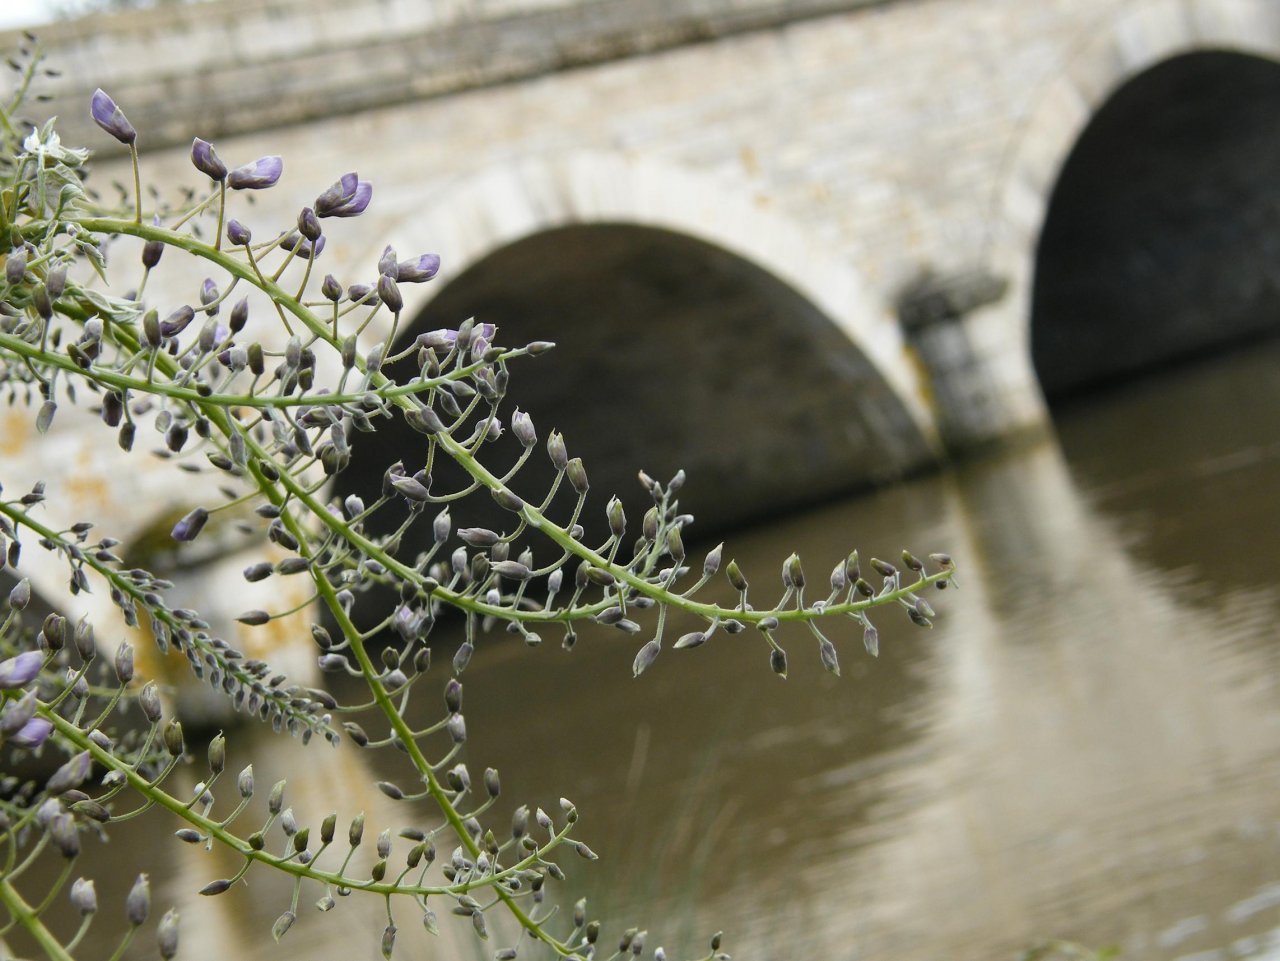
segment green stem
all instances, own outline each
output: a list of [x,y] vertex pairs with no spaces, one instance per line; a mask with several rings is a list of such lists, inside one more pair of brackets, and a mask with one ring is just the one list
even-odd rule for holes
[[35,911],[23,898],[6,877],[0,877],[0,899],[12,916],[37,942],[51,961],[76,961],[38,917]]
[[142,209],[140,175],[139,159],[136,141],[130,143],[130,153],[133,172],[135,203],[135,225],[141,225],[142,219]]
[[225,176],[219,183],[219,200],[218,215],[215,239],[215,250],[220,251],[222,237],[225,212],[226,190]]

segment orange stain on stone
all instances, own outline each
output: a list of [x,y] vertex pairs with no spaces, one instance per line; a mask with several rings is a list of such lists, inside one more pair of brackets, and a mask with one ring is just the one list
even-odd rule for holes
[[17,457],[27,452],[33,429],[32,422],[33,414],[24,410],[10,409],[0,413],[0,457]]
[[75,468],[61,478],[67,498],[72,504],[77,514],[105,518],[117,516],[112,508],[116,507],[110,485],[94,463],[94,457],[88,446],[81,446],[77,452]]

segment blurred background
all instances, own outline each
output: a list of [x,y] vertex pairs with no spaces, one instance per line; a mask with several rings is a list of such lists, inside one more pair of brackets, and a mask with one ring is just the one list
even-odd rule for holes
[[[414,333],[473,317],[500,325],[504,342],[555,339],[558,349],[514,371],[511,395],[545,433],[559,428],[590,469],[596,513],[615,489],[638,518],[644,501],[633,472],[690,473],[685,501],[709,547],[722,538],[754,583],[798,550],[814,579],[852,547],[883,557],[947,550],[961,567],[931,631],[882,613],[880,658],[866,657],[854,632],[838,637],[845,677],[825,675],[806,636],[790,639],[791,678],[771,675],[764,643],[746,634],[665,656],[633,682],[629,640],[586,636],[572,653],[495,638],[470,670],[468,763],[501,769],[510,807],[571,797],[601,861],[570,879],[603,916],[650,928],[650,943],[694,955],[718,927],[737,959],[1008,959],[1042,938],[1118,946],[1126,959],[1280,959],[1280,646],[1275,635],[1280,511],[1280,6],[1271,0],[258,0],[132,5],[6,1],[0,25],[35,24],[59,77],[48,88],[66,140],[95,147],[103,192],[128,169],[86,117],[89,94],[104,86],[140,130],[144,174],[159,183],[199,185],[187,158],[191,136],[210,138],[231,166],[271,152],[285,156],[285,178],[250,213],[266,236],[349,168],[375,183],[375,206],[331,238],[322,265],[346,283],[371,280],[382,245],[443,256],[441,275],[413,295]],[[219,872],[202,853],[132,842],[122,827],[102,858],[135,861],[207,936],[206,956],[377,957],[376,939],[342,911],[305,917],[280,947],[262,937],[289,894],[270,884],[197,904],[191,893]],[[265,783],[286,775],[311,785],[296,807],[390,810],[352,750],[289,752],[249,725],[230,738]],[[339,488],[362,490],[411,440],[380,431]],[[175,269],[147,297],[189,301],[191,279]],[[468,957],[466,942],[428,956]]]

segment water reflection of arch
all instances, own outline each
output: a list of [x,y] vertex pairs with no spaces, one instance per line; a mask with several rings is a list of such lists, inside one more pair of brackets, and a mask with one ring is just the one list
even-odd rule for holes
[[684,466],[708,495],[696,505],[703,521],[718,525],[903,474],[933,457],[933,430],[914,368],[908,363],[894,318],[867,296],[853,271],[799,228],[722,188],[716,181],[657,164],[591,154],[488,170],[409,206],[423,212],[400,223],[392,234],[397,249],[437,249],[444,257],[445,275],[415,293],[416,330],[453,325],[469,315],[500,322],[508,342],[552,338],[561,346],[536,362],[537,376],[513,370],[513,398],[534,413],[543,437],[552,426],[565,430],[572,452],[584,454],[596,488],[632,491],[638,465],[662,475]]
[[[1076,149],[1092,132],[1093,121],[1101,116],[1105,134],[1122,138],[1158,128],[1159,108],[1177,106],[1174,87],[1211,82],[1220,95],[1204,106],[1198,118],[1221,122],[1224,112],[1249,106],[1244,95],[1231,100],[1231,93],[1258,93],[1257,70],[1280,58],[1280,11],[1268,0],[1189,4],[1176,0],[1149,0],[1110,14],[1083,38],[1054,81],[1036,93],[1007,156],[997,208],[993,256],[997,271],[1011,280],[1011,297],[975,318],[978,339],[1007,342],[1031,357],[1033,337],[1030,323],[1042,231],[1049,228],[1056,188]],[[1050,392],[1196,351],[1204,338],[1174,337],[1160,344],[1151,336],[1122,344],[1111,328],[1089,337],[1073,330],[1036,348],[1040,376]],[[1171,167],[1129,176],[1129,189],[1157,188]],[[1076,178],[1084,188],[1063,199],[1063,207],[1088,198],[1088,187],[1106,182],[1104,176]],[[1167,264],[1148,288],[1190,281]],[[1260,108],[1275,114],[1277,80],[1263,78],[1261,85],[1270,89]],[[1087,287],[1099,272],[1082,268],[1073,274],[1069,283]],[[1251,282],[1275,298],[1275,283],[1255,274]],[[1067,352],[1061,369],[1048,370],[1047,355]],[[1047,237],[1060,249],[1083,235],[1079,228],[1073,237]],[[1109,274],[1120,275],[1115,252],[1098,252],[1108,259]],[[1211,219],[1201,219],[1200,246],[1214,229]],[[1175,180],[1164,179],[1174,192],[1186,194],[1186,183]],[[1232,202],[1232,209],[1248,215],[1251,201]],[[1268,178],[1258,169],[1255,179],[1258,197]],[[1267,123],[1268,149],[1273,155],[1278,143]],[[1117,96],[1121,110],[1104,117]],[[1239,257],[1223,253],[1220,262],[1233,262]],[[1051,289],[1037,298],[1042,302],[1056,295]],[[1187,146],[1205,147],[1204,136]],[[1239,333],[1248,333],[1249,322],[1241,321]],[[1142,253],[1130,242],[1129,254]],[[1231,156],[1228,145],[1219,159]],[[1263,298],[1253,297],[1255,310]]]
[[825,885],[829,903],[844,905],[815,936],[815,956],[855,942],[868,957],[1012,956],[1037,938],[1064,937],[1125,946],[1124,954],[1169,959],[1263,935],[1277,924],[1275,904],[1258,900],[1276,884],[1277,842],[1255,826],[1276,818],[1274,733],[1278,718],[1270,674],[1275,643],[1261,651],[1238,624],[1226,623],[1229,599],[1212,611],[1186,603],[1180,581],[1132,556],[1123,533],[1077,486],[1058,446],[1048,442],[965,467],[950,504],[963,531],[951,542],[966,564],[963,591],[950,598],[931,668],[930,702],[934,721],[920,739],[920,763],[896,772],[896,788],[873,830],[858,825],[829,839],[829,850],[846,852],[838,872],[830,860],[802,873],[796,884]]

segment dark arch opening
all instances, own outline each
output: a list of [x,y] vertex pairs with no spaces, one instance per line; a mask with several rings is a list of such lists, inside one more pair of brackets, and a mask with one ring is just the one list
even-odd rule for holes
[[1205,51],[1174,57],[1140,74],[1112,95],[1089,123],[1066,162],[1056,183],[1037,251],[1031,325],[1032,359],[1047,396],[1057,397],[1280,329],[1280,136],[1280,63],[1227,51]]
[[[532,414],[541,446],[552,428],[564,432],[570,454],[584,457],[592,487],[586,517],[598,517],[609,493],[623,498],[635,532],[647,499],[635,476],[639,468],[664,481],[682,467],[691,477],[681,504],[698,518],[694,534],[706,533],[902,475],[928,458],[928,448],[895,393],[855,346],[818,308],[768,271],[716,246],[665,230],[616,223],[556,228],[521,239],[491,254],[448,282],[405,334],[458,325],[469,316],[499,326],[499,344],[517,345],[544,338],[558,343],[548,354],[512,363],[504,423],[516,405]],[[339,488],[376,491],[384,465],[402,456],[411,469],[423,466],[402,452],[422,450],[422,438],[401,425],[360,438],[353,469],[338,477]],[[535,498],[551,475],[541,449],[512,486]],[[519,447],[509,434],[487,449],[496,465],[511,464]],[[437,471],[435,492],[449,489],[444,471]]]

